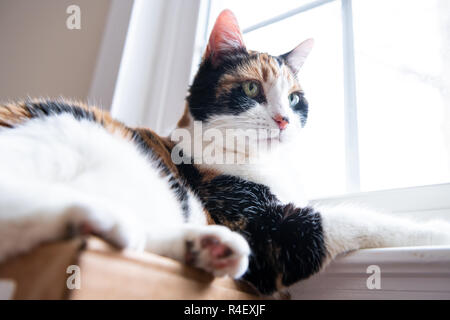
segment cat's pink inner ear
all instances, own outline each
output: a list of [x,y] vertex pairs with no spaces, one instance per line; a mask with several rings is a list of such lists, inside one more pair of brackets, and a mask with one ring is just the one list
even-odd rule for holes
[[314,45],[314,40],[312,39],[308,39],[304,41],[294,49],[288,53],[284,55],[283,56],[283,57],[287,62],[290,67],[293,68],[296,73],[298,72],[303,65],[305,61],[312,49]]
[[212,58],[213,65],[219,62],[222,55],[231,51],[245,49],[245,47],[242,34],[235,16],[230,10],[225,10],[221,12],[216,21],[213,29],[211,33],[205,54],[205,58]]

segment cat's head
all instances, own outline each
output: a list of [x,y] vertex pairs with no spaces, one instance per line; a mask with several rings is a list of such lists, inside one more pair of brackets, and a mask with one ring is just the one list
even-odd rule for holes
[[[218,17],[210,36],[209,41],[200,66],[189,92],[187,99],[189,111],[188,117],[195,121],[202,121],[203,126],[208,128],[227,129],[250,129],[270,131],[269,137],[283,142],[290,140],[297,135],[306,122],[308,114],[308,105],[297,77],[299,71],[312,48],[313,44],[313,39],[306,40],[288,53],[278,56],[247,50],[243,40],[242,34],[235,17],[231,11],[225,10]],[[181,120],[181,124],[189,122]]]

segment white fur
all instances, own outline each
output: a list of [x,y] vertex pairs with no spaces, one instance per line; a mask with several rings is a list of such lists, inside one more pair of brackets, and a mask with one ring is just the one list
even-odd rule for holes
[[358,249],[365,248],[393,247],[410,246],[424,246],[450,244],[450,224],[442,221],[429,221],[422,223],[359,207],[354,207],[346,205],[333,206],[333,207],[318,205],[314,208],[321,213],[327,250],[329,254],[329,258],[333,258],[338,254]]
[[205,225],[206,221],[199,202],[191,195],[189,204],[192,214],[188,223],[184,222],[181,207],[169,185],[167,178],[162,178],[151,160],[140,151],[136,145],[118,134],[111,134],[98,124],[86,120],[78,121],[68,114],[43,118],[33,119],[14,129],[0,128],[0,261],[18,253],[26,251],[45,241],[55,240],[65,236],[68,225],[80,229],[85,223],[96,232],[119,247],[150,251],[184,261],[187,241],[200,241],[206,235],[214,234],[222,244],[231,248],[234,254],[228,267],[215,270],[204,267],[214,259],[205,248],[199,247],[201,261],[196,261],[197,265],[219,275],[239,276],[245,271],[249,252],[248,245],[242,237],[226,228],[217,229]]

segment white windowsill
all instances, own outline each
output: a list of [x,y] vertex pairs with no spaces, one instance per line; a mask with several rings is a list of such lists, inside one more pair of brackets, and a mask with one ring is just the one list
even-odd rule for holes
[[[435,246],[431,247],[413,247],[369,249],[359,250],[339,257],[335,260],[321,273],[294,285],[290,289],[292,299],[450,299],[450,246]],[[377,265],[380,269],[381,289],[367,289],[367,280],[373,273],[367,273],[367,268],[372,265]]]

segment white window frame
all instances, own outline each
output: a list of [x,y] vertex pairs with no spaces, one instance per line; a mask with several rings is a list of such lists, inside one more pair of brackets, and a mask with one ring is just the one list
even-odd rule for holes
[[[297,300],[320,299],[344,299],[348,300],[355,299],[381,299],[386,300],[409,299],[450,299],[450,270],[448,266],[450,262],[450,246],[433,246],[431,247],[412,247],[390,248],[364,249],[349,253],[337,258],[322,272],[293,285],[289,290],[292,299]],[[379,287],[373,287],[368,284],[373,273],[371,267],[377,267],[379,272]]]

